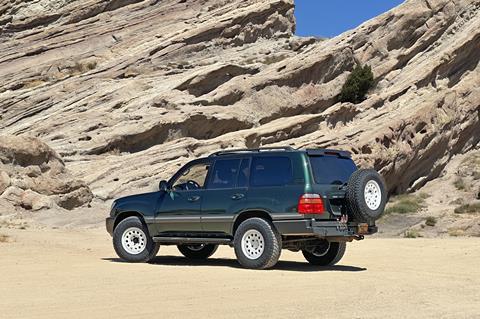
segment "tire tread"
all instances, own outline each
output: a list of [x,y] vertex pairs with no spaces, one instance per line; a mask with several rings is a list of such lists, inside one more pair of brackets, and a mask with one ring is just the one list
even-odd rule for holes
[[[273,267],[278,262],[281,252],[282,242],[281,236],[272,224],[268,221],[262,218],[254,217],[255,218],[250,218],[242,222],[237,229],[234,238],[234,246],[237,259],[242,266],[253,269],[267,269]],[[249,260],[243,254],[241,247],[241,240],[244,232],[249,229],[256,228],[254,227],[262,228],[267,233],[267,237],[271,238],[264,238],[265,242],[271,240],[270,248],[267,252],[267,247],[265,247],[264,254],[267,253],[266,258],[261,257],[255,260]],[[266,242],[264,246],[267,246]]]

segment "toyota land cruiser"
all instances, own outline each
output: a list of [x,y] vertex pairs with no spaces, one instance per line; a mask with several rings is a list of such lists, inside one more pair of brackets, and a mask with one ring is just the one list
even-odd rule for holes
[[159,191],[120,198],[113,202],[110,215],[106,220],[106,228],[113,238],[113,246],[119,257],[129,262],[148,262],[155,257],[161,245],[177,245],[180,252],[189,259],[204,259],[210,257],[220,244],[233,246],[237,259],[241,265],[248,268],[263,269],[272,267],[277,263],[282,249],[301,251],[308,262],[314,265],[324,266],[336,264],[344,254],[347,242],[359,240],[378,231],[374,221],[383,213],[386,202],[386,189],[382,177],[373,169],[358,169],[347,151],[323,149],[296,150],[289,147],[270,148],[227,150],[217,152],[207,157],[194,160],[185,165],[167,181],[163,180],[159,183]]

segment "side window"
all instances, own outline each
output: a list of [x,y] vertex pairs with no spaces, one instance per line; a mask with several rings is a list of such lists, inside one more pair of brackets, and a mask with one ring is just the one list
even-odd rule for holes
[[211,176],[208,188],[214,189],[233,188],[235,187],[236,182],[240,164],[240,159],[226,159],[222,160],[216,160]]
[[281,186],[289,183],[292,181],[293,177],[291,160],[287,157],[282,157],[267,156],[263,157],[255,157],[254,156],[251,171],[252,169],[250,183],[253,186]]
[[250,174],[250,160],[248,159],[243,159],[240,167],[237,182],[237,186],[240,187],[247,187],[248,185],[248,177]]
[[209,163],[202,163],[200,164],[194,165],[185,170],[177,179],[173,184],[173,189],[178,190],[191,190],[200,189],[204,188],[205,182],[209,167]]

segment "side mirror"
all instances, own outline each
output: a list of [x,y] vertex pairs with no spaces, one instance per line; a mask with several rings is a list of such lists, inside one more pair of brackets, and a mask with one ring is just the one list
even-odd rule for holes
[[168,189],[168,182],[165,180],[161,180],[159,183],[159,190],[162,191],[167,191]]

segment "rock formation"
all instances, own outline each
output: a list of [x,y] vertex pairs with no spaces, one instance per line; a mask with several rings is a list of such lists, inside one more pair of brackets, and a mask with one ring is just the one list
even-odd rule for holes
[[29,210],[39,210],[45,208],[56,208],[60,207],[68,210],[89,203],[93,196],[88,187],[82,182],[73,178],[65,168],[64,163],[52,149],[38,139],[34,138],[10,136],[0,136],[0,207],[16,206]]
[[[291,0],[240,1],[236,0],[84,0],[13,0],[0,5],[0,126],[2,134],[38,136],[63,157],[67,167],[76,177],[85,181],[97,198],[106,200],[115,196],[155,188],[159,179],[167,177],[186,161],[222,148],[291,145],[297,147],[332,147],[350,150],[361,166],[373,166],[384,174],[391,193],[417,189],[438,176],[452,157],[476,147],[480,139],[480,3],[475,0],[412,0],[331,40],[295,37],[294,4]],[[375,77],[375,85],[364,102],[356,105],[336,102],[341,86],[356,63],[371,64]]]

